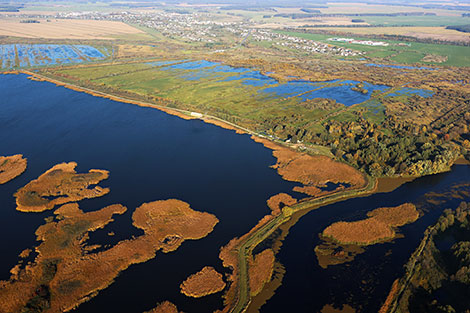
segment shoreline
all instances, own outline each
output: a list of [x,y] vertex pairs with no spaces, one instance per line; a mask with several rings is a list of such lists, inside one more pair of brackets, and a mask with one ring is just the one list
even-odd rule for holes
[[218,126],[229,130],[233,130],[240,134],[249,134],[259,136],[255,132],[243,127],[224,120],[217,117],[193,111],[168,107],[143,101],[135,100],[126,98],[95,90],[84,87],[74,84],[62,81],[26,70],[17,70],[19,71],[1,72],[1,74],[24,74],[29,75],[28,79],[41,82],[49,82],[61,87],[64,87],[71,90],[85,93],[90,95],[123,103],[138,105],[138,106],[152,108],[156,109],[171,115],[177,116],[186,120],[198,119],[206,123]]

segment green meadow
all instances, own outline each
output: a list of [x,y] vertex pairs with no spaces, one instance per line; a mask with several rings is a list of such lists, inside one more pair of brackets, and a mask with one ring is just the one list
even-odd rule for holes
[[[365,52],[367,57],[394,63],[415,64],[413,63],[432,64],[434,62],[425,62],[421,61],[423,57],[429,54],[448,57],[446,61],[438,64],[452,66],[467,66],[470,62],[470,46],[462,46],[438,44],[433,44],[410,42],[410,45],[398,46],[399,41],[381,40],[391,44],[388,46],[368,46],[364,45],[339,42],[333,42],[326,40],[334,36],[329,35],[319,34],[304,33],[289,31],[278,31],[281,33],[292,36],[318,41]],[[351,35],[352,38],[358,39],[371,40],[366,38]]]

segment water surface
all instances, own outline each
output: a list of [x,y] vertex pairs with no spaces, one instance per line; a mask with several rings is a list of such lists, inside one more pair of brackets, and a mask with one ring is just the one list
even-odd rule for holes
[[[376,313],[385,299],[394,280],[404,274],[403,267],[422,239],[424,231],[429,225],[434,225],[444,208],[456,208],[461,201],[469,201],[470,198],[460,197],[443,197],[443,203],[437,205],[427,202],[425,194],[431,192],[442,193],[448,191],[450,187],[464,183],[470,184],[470,165],[455,165],[451,172],[421,178],[405,184],[393,192],[376,194],[368,197],[348,200],[320,208],[305,215],[291,228],[277,257],[284,266],[286,273],[274,296],[261,308],[261,312],[320,312],[325,305],[332,304],[338,309],[345,304],[350,305],[360,312]],[[318,234],[331,224],[340,220],[349,221],[364,219],[367,212],[379,207],[399,205],[406,202],[411,202],[417,205],[418,209],[426,213],[414,223],[401,227],[399,231],[405,236],[390,242],[367,247],[365,253],[356,256],[355,260],[349,263],[330,266],[325,270],[319,266],[314,249],[320,242]],[[459,188],[468,191],[469,186]]]
[[[90,243],[111,243],[142,233],[131,226],[131,215],[135,208],[145,202],[175,198],[189,203],[193,209],[213,213],[220,221],[208,237],[195,241],[186,241],[177,251],[167,254],[158,252],[155,260],[132,266],[118,277],[115,283],[89,302],[79,307],[78,312],[120,312],[125,313],[142,312],[165,300],[173,301],[184,312],[210,312],[223,306],[220,294],[199,299],[189,298],[179,293],[179,284],[187,277],[207,265],[216,267],[220,271],[225,271],[218,257],[219,249],[234,237],[243,235],[271,210],[265,204],[269,197],[280,192],[290,192],[296,184],[285,181],[269,166],[275,163],[272,152],[244,135],[196,120],[186,120],[152,109],[113,101],[58,87],[51,83],[31,81],[22,75],[0,75],[0,92],[3,98],[0,104],[0,155],[23,154],[28,160],[28,167],[25,173],[7,184],[0,186],[0,235],[3,239],[0,278],[8,279],[10,269],[18,262],[18,255],[23,249],[35,246],[35,231],[52,212],[36,213],[20,213],[15,210],[14,192],[56,164],[73,161],[78,163],[77,171],[83,172],[93,168],[110,170],[110,178],[99,184],[112,190],[107,196],[78,202],[85,211],[96,210],[114,203],[124,204],[130,210],[104,229],[91,234]],[[106,234],[111,231],[117,234],[113,238]]]

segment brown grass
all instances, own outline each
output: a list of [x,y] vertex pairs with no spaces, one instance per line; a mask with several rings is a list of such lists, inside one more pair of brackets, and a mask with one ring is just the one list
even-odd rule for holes
[[62,19],[46,21],[47,20],[40,20],[40,23],[20,23],[20,19],[0,19],[0,36],[8,36],[28,38],[68,39],[114,39],[114,36],[144,33],[142,31],[124,23],[116,21],[79,20],[73,19]]
[[0,156],[0,184],[4,184],[22,174],[26,170],[27,164],[27,159],[20,154],[10,156]]
[[157,307],[150,310],[144,313],[179,313],[179,312],[176,306],[172,303],[168,301],[166,301],[157,305]]
[[392,227],[396,227],[411,223],[418,219],[419,214],[414,205],[409,203],[404,204],[396,207],[380,208],[372,211],[367,214],[369,218],[363,220],[351,222],[338,222],[329,226],[323,231],[322,235],[326,237],[331,238],[341,244],[346,244],[369,245],[395,238],[396,233]]
[[270,249],[267,249],[254,256],[249,262],[249,266],[248,271],[250,292],[251,296],[257,295],[263,288],[266,283],[270,281],[273,271],[275,258],[274,251]]
[[398,292],[399,288],[399,279],[396,279],[393,283],[390,291],[384,303],[381,308],[380,307],[379,313],[387,313],[389,310],[393,300],[394,300]]
[[305,153],[300,153],[286,147],[279,145],[268,140],[252,136],[252,139],[263,144],[266,147],[273,150],[273,156],[277,158],[277,163],[273,166],[285,180],[302,183],[304,187],[295,187],[293,190],[317,197],[345,189],[340,187],[332,191],[326,191],[320,190],[329,182],[337,184],[342,183],[346,183],[351,185],[348,189],[354,189],[364,187],[367,183],[363,174],[346,164],[332,160],[331,158],[321,155],[312,156]]
[[222,291],[226,285],[222,278],[222,275],[215,270],[214,268],[206,266],[200,271],[190,276],[180,285],[181,293],[189,297],[199,298],[208,295],[216,293]]
[[337,309],[332,305],[328,305],[330,304],[326,305],[322,308],[321,313],[355,313],[356,311],[354,308],[348,305],[344,305],[340,308],[342,309]]
[[272,211],[272,215],[276,216],[277,215],[281,214],[281,210],[283,206],[290,206],[298,202],[297,201],[297,200],[291,196],[285,193],[280,193],[271,197],[267,200],[267,204],[268,206]]
[[390,226],[394,227],[398,227],[418,220],[419,214],[414,205],[410,203],[406,203],[396,207],[385,207],[376,209],[372,211],[367,214],[368,217],[376,219]]
[[109,188],[103,188],[96,186],[91,189],[87,188],[91,185],[98,184],[100,181],[108,178],[110,172],[103,170],[91,170],[87,173],[82,174],[76,173],[75,168],[78,165],[74,162],[62,163],[54,166],[43,174],[20,189],[15,193],[17,208],[18,211],[27,212],[40,212],[54,208],[54,206],[70,202],[78,201],[83,199],[103,196],[109,192]]
[[43,225],[36,230],[37,239],[42,242],[36,249],[38,255],[33,263],[14,273],[9,281],[0,281],[0,313],[21,312],[30,300],[38,296],[38,290],[48,289],[51,296],[47,304],[50,308],[46,311],[52,313],[66,312],[86,301],[111,284],[116,276],[130,265],[145,262],[155,257],[156,251],[168,252],[177,249],[184,240],[204,238],[210,232],[218,221],[213,215],[192,210],[187,203],[177,200],[166,200],[144,204],[136,209],[132,217],[134,226],[144,230],[144,234],[133,239],[121,241],[107,250],[93,253],[93,248],[85,246],[89,233],[110,223],[114,214],[123,214],[127,209],[121,205],[112,205],[97,211],[84,213],[76,203],[64,205],[55,211],[57,219]]

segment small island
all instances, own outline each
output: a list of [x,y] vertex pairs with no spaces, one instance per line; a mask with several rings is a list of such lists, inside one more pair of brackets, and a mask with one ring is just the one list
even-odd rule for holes
[[351,222],[338,222],[331,225],[324,230],[322,236],[330,238],[341,244],[352,244],[365,246],[392,239],[397,236],[393,227],[398,227],[415,221],[419,218],[419,214],[414,205],[410,203],[406,203],[396,207],[387,207],[375,209],[367,214],[368,218],[363,220]]
[[410,203],[406,203],[395,207],[385,207],[376,209],[367,213],[367,218],[359,221],[347,222],[342,221],[334,223],[327,227],[320,235],[322,242],[314,248],[320,267],[325,268],[331,265],[336,265],[352,261],[356,255],[363,253],[365,251],[365,247],[371,245],[392,240],[397,237],[396,228],[416,221],[419,217],[419,213],[416,209],[415,205]]
[[0,184],[4,184],[10,181],[20,175],[26,170],[27,164],[27,159],[22,157],[24,156],[20,154],[9,156],[0,156]]
[[158,306],[148,311],[144,313],[179,313],[179,312],[176,306],[172,303],[168,301],[165,301],[161,303],[157,305]]
[[102,188],[98,186],[91,188],[88,186],[97,184],[101,181],[108,178],[109,172],[105,170],[92,169],[87,173],[78,173],[74,170],[78,163],[72,162],[67,163],[62,163],[54,166],[43,174],[20,189],[15,194],[17,206],[17,210],[23,212],[40,212],[52,209],[57,205],[63,204],[89,198],[101,197],[109,192],[109,188]]
[[208,295],[216,293],[222,291],[226,285],[222,278],[222,275],[216,271],[213,267],[206,266],[200,271],[190,276],[180,285],[181,293],[189,297],[199,298]]

